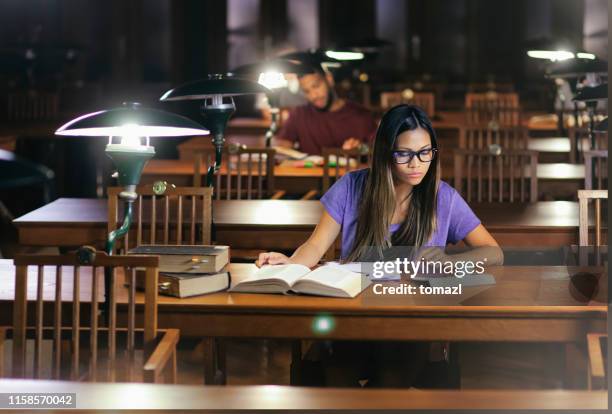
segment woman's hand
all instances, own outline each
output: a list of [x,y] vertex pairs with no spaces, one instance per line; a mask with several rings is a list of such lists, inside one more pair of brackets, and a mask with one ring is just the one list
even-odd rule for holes
[[267,252],[263,253],[260,253],[257,261],[255,262],[256,266],[260,267],[267,264],[271,265],[288,264],[292,263],[291,259],[285,255],[281,253],[275,252]]

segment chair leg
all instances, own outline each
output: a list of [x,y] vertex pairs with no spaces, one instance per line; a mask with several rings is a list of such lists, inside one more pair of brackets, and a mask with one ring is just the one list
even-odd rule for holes
[[587,373],[588,362],[585,357],[585,353],[578,343],[567,343],[565,346],[565,369],[564,388],[569,389],[585,389],[588,385]]
[[216,354],[216,361],[217,366],[216,373],[216,379],[215,384],[220,385],[226,385],[227,381],[226,354],[226,340],[221,338],[217,338],[215,342]]
[[171,383],[173,384],[177,384],[177,352],[176,347],[172,355],[171,375]]
[[214,384],[215,374],[215,353],[214,338],[203,338],[204,352],[204,385],[210,385]]
[[290,385],[302,385],[302,340],[291,340],[291,354],[290,377]]

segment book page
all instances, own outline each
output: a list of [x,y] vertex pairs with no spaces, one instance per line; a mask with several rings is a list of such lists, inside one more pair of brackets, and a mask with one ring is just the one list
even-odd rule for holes
[[360,273],[369,277],[373,280],[380,281],[392,280],[393,281],[401,279],[401,274],[397,272],[389,273],[384,271],[384,275],[379,277],[374,277],[374,262],[354,262],[342,263],[335,261],[327,262],[325,266],[335,267],[351,271],[356,273]]
[[362,262],[357,262],[341,263],[337,261],[326,262],[325,266],[328,266],[347,270],[352,272],[359,273],[367,273],[362,269],[365,267]]
[[365,276],[361,274],[336,266],[322,266],[313,271],[299,280],[295,286],[295,290],[303,293],[318,294],[328,296],[354,297],[362,291],[362,283]]
[[303,265],[297,264],[288,264],[284,265],[263,265],[253,276],[248,279],[249,282],[270,279],[283,279],[290,287],[299,279],[306,274],[310,272],[309,268]]

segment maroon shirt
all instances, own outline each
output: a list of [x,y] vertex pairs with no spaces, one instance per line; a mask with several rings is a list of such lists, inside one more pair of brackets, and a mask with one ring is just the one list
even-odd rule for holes
[[321,154],[324,147],[341,147],[345,140],[349,138],[356,138],[366,142],[372,142],[377,127],[374,117],[367,109],[353,102],[345,101],[343,107],[336,111],[329,111],[323,112],[316,109],[310,104],[296,107],[291,111],[289,117],[284,123],[277,135],[278,138],[299,143],[299,150],[309,154]]

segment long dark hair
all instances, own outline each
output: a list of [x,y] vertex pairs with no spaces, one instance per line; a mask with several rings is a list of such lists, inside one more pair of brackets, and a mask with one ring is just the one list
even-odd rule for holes
[[393,177],[394,160],[392,155],[397,137],[404,132],[421,128],[429,133],[432,148],[438,149],[436,134],[429,119],[423,110],[415,106],[402,104],[394,107],[385,113],[378,128],[374,145],[371,165],[360,202],[355,241],[345,261],[358,261],[366,253],[368,248],[374,246],[382,256],[382,249],[393,245],[414,246],[418,248],[427,242],[435,230],[436,222],[437,193],[440,176],[440,168],[439,157],[435,157],[421,183],[414,187],[408,197],[409,205],[405,220],[390,240],[389,229],[397,201]]

